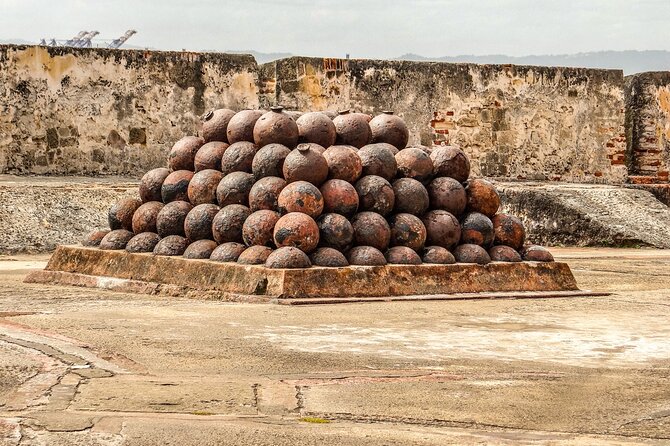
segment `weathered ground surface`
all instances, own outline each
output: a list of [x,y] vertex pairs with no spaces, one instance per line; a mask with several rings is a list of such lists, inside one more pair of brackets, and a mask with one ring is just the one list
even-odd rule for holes
[[553,252],[571,264],[581,287],[614,292],[613,296],[571,299],[380,303],[295,307],[151,297],[86,289],[27,285],[20,281],[29,270],[43,266],[46,255],[0,258],[0,440],[0,445],[80,445],[199,444],[263,445],[328,444],[364,445],[415,444],[570,444],[593,445],[670,443],[670,281],[668,252],[653,250],[567,249]]

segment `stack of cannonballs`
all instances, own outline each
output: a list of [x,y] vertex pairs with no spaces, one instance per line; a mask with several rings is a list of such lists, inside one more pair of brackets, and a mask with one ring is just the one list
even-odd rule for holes
[[500,198],[493,185],[484,179],[469,179],[470,163],[463,151],[451,146],[406,148],[409,134],[405,121],[388,111],[375,117],[361,113],[289,112],[274,106],[271,111],[245,110],[236,113],[225,108],[204,115],[201,136],[187,136],[176,142],[169,153],[168,168],[156,168],[143,175],[139,190],[140,199],[122,199],[109,210],[110,231],[95,231],[83,243],[103,249],[124,249],[129,252],[262,265],[272,268],[342,267],[352,265],[479,263],[554,260],[545,248],[524,245],[526,231],[518,217],[498,213]]

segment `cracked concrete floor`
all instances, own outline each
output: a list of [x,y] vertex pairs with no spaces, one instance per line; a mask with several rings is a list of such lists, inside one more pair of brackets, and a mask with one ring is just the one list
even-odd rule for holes
[[0,257],[0,445],[162,445],[209,444],[251,445],[342,444],[346,445],[511,444],[670,444],[670,252],[653,250],[555,249],[556,256],[569,262],[582,288],[613,292],[612,296],[563,299],[369,303],[295,307],[178,299],[21,283],[28,270],[43,267],[46,256]]

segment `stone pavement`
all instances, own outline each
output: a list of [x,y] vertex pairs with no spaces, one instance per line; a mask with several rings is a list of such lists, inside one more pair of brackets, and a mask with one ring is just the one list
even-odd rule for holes
[[47,256],[0,256],[0,445],[90,445],[201,444],[259,445],[334,444],[355,445],[502,444],[670,444],[670,253],[658,250],[584,249],[554,249],[555,256],[570,263],[581,288],[614,292],[606,297],[536,300],[507,300],[373,303],[291,307],[135,295],[88,289],[22,284],[26,272],[44,266]]

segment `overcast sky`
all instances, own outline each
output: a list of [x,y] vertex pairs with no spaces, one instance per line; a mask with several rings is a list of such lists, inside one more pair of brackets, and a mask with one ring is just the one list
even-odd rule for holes
[[131,27],[139,32],[128,42],[135,45],[169,50],[256,50],[262,52],[287,52],[301,55],[338,57],[350,52],[351,57],[374,58],[391,58],[409,52],[431,57],[467,54],[505,54],[515,56],[535,54],[558,54],[604,50],[651,49],[670,50],[670,0],[358,0],[223,0],[0,0],[0,40],[18,38],[37,42],[41,38],[68,39],[81,30],[99,30],[100,38],[112,40]]

